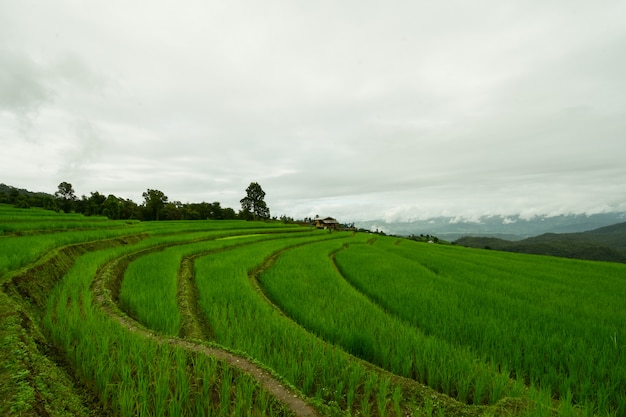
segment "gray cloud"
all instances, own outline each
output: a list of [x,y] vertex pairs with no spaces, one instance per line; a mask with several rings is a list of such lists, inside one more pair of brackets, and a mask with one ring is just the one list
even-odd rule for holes
[[4,69],[0,75],[0,109],[16,113],[27,113],[34,110],[50,98],[51,93],[49,88],[46,85],[43,78],[43,72],[38,64],[27,57],[11,51],[0,51],[0,66]]
[[[248,182],[257,180],[265,188],[272,213],[299,216],[330,214],[353,219],[406,219],[442,215],[519,214],[624,210],[624,134],[626,130],[625,66],[626,30],[621,22],[626,6],[616,0],[596,5],[580,1],[540,3],[494,1],[478,5],[457,1],[389,5],[378,2],[296,4],[284,1],[232,3],[96,2],[87,9],[71,2],[40,5],[36,14],[23,2],[6,2],[1,7],[0,77],[0,133],[2,182],[38,190],[54,190],[60,181],[71,181],[78,193],[113,193],[139,201],[145,188],[161,188],[173,201],[217,201],[237,209]],[[35,137],[36,146],[22,140]]]

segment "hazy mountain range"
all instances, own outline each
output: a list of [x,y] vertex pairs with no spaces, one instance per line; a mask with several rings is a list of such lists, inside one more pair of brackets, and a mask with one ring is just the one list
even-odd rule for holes
[[518,241],[511,241],[490,237],[465,237],[458,239],[455,243],[463,246],[533,254],[547,255],[590,260],[618,262],[626,262],[626,222],[625,222],[588,231],[576,233],[548,233]]
[[424,234],[433,235],[448,241],[454,241],[465,236],[495,237],[513,241],[520,240],[546,233],[570,233],[583,232],[619,223],[626,222],[626,213],[576,214],[572,214],[552,216],[538,216],[528,219],[517,215],[503,216],[485,216],[471,220],[449,217],[442,217],[406,222],[388,222],[381,220],[362,221],[354,224],[358,227],[374,231],[378,230],[388,234],[407,236]]

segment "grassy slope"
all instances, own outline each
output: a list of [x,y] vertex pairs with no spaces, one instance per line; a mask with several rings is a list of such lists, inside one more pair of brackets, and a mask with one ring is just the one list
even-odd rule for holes
[[[156,223],[118,222],[72,214],[62,214],[36,209],[21,210],[0,203],[0,415],[39,416],[102,416],[115,415],[114,411],[102,404],[93,388],[82,381],[66,360],[63,353],[51,343],[42,323],[48,295],[74,264],[77,258],[85,253],[119,245],[132,244],[145,237],[147,233],[175,237],[182,227],[192,238],[195,234],[206,234],[207,224],[203,222],[161,222]],[[221,221],[212,223],[212,229],[226,234],[243,233],[232,229],[243,226],[247,228],[254,226],[264,229],[272,225],[259,223]]]
[[[117,240],[103,240],[98,243],[98,239],[135,234],[134,229],[120,230],[120,222],[109,222],[100,218],[89,219],[76,215],[65,215],[38,209],[21,210],[0,204],[0,250],[0,334],[0,415],[38,416],[42,415],[61,416],[82,416],[107,415],[91,392],[79,383],[62,357],[48,340],[41,323],[47,297],[51,290],[71,266],[78,255],[101,246],[128,243],[128,237]],[[36,246],[35,241],[37,235],[44,235],[48,238],[43,246]],[[83,229],[82,233],[57,232],[78,228]]]
[[70,416],[100,415],[102,412],[92,394],[77,384],[72,373],[53,346],[49,344],[40,324],[47,294],[73,262],[74,257],[83,251],[78,246],[64,250],[55,250],[32,268],[25,269],[15,274],[3,283],[0,295],[0,397],[4,399],[0,404],[0,415],[39,416],[37,415]]
[[[14,268],[0,275],[0,415],[110,415],[109,411],[102,408],[90,389],[81,385],[73,376],[73,372],[48,341],[40,324],[47,295],[73,263],[75,258],[81,254],[104,246],[128,243],[129,239],[139,239],[139,233],[147,230],[141,224],[128,225],[128,230],[120,232],[118,224],[112,227],[107,236],[117,238],[110,240],[101,239],[98,243],[82,243],[76,246],[66,245],[62,248],[47,248],[40,253],[32,253],[31,258],[16,263],[21,269]],[[76,216],[51,215],[50,219],[57,226],[48,228],[58,230],[58,224],[65,219],[77,222]],[[154,228],[167,232],[167,225],[153,223]],[[33,222],[41,220],[34,211],[28,211],[29,215],[35,214]],[[8,207],[0,205],[0,224],[2,220],[3,210]],[[45,224],[29,229],[46,230]],[[197,227],[197,223],[189,223],[184,227],[192,228]],[[0,236],[0,240],[17,238],[13,236]],[[19,213],[11,211],[11,215],[19,217]],[[102,222],[105,228],[113,223]],[[27,220],[20,220],[27,224],[33,225]],[[41,212],[42,217],[49,212]],[[90,219],[85,218],[86,225]]]
[[425,332],[456,344],[468,346],[522,378],[552,389],[555,395],[565,396],[569,390],[584,402],[593,401],[601,391],[614,403],[623,402],[619,387],[626,387],[622,370],[625,365],[620,352],[613,342],[613,349],[608,349],[611,340],[623,340],[623,300],[626,295],[625,266],[620,264],[591,262],[484,251],[474,251],[452,246],[425,245],[411,242],[401,243],[387,238],[377,240],[374,245],[354,245],[336,255],[339,266],[354,285],[388,310],[413,323]]

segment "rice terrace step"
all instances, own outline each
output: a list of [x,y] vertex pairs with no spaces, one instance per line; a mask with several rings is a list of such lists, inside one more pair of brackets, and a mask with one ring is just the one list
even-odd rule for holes
[[332,231],[273,221],[214,220],[141,222],[123,221],[0,205],[0,284],[0,382],[0,415],[159,416],[540,416],[626,415],[626,310],[626,265],[473,249],[450,245],[431,245],[402,238],[339,230]]

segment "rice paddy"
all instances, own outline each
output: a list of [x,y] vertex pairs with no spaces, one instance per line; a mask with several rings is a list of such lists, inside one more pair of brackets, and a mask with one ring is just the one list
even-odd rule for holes
[[217,221],[125,222],[0,206],[0,276],[2,285],[0,319],[0,391],[2,415],[229,416],[617,416],[626,415],[626,266],[619,264],[577,261],[428,244],[362,233],[322,231],[274,222]]

